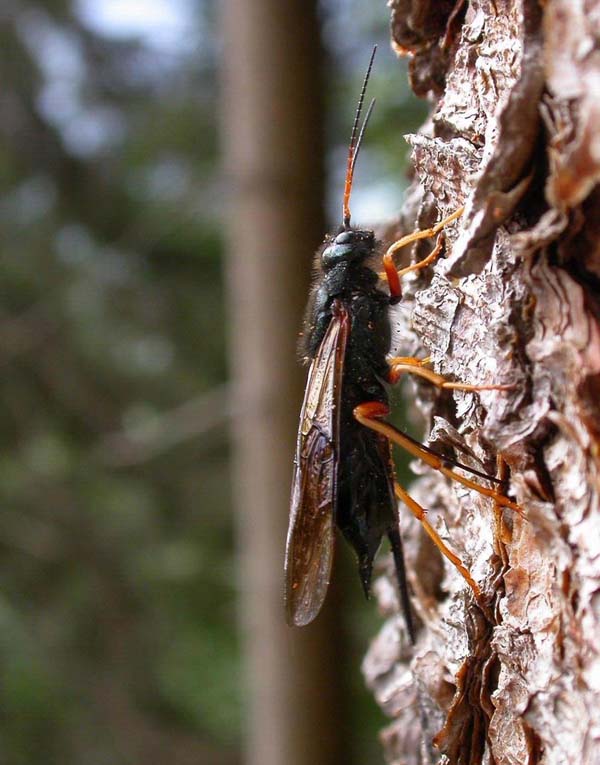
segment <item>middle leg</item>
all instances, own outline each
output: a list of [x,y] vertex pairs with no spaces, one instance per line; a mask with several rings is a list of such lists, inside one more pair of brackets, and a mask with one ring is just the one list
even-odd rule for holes
[[389,381],[393,384],[397,383],[403,374],[412,374],[424,378],[437,387],[441,389],[449,389],[475,392],[491,390],[514,390],[515,386],[511,384],[497,384],[477,385],[465,383],[448,381],[442,376],[429,369],[424,367],[430,360],[429,356],[425,359],[419,359],[411,357],[394,357],[388,360],[390,366]]

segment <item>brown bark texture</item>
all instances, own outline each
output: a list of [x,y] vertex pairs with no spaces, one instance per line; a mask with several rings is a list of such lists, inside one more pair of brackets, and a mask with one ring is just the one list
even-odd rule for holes
[[[399,229],[424,228],[465,203],[465,215],[447,234],[446,258],[410,282],[396,320],[403,353],[433,357],[434,370],[456,381],[514,384],[511,391],[441,392],[413,382],[417,407],[426,417],[432,447],[495,475],[497,456],[504,459],[508,493],[521,504],[526,520],[425,468],[410,492],[430,512],[429,519],[466,563],[484,592],[487,609],[479,608],[461,576],[441,557],[405,508],[400,510],[414,604],[420,623],[417,645],[411,649],[403,634],[391,577],[381,577],[375,588],[387,620],[364,660],[364,674],[378,701],[394,721],[381,733],[388,762],[518,765],[583,765],[600,762],[600,519],[598,502],[600,367],[600,2],[593,0],[476,0],[452,2],[392,0],[392,38],[397,52],[411,55],[411,82],[417,93],[435,98],[432,115],[418,135],[409,135],[415,176]],[[408,254],[415,260],[425,255],[427,245]]]

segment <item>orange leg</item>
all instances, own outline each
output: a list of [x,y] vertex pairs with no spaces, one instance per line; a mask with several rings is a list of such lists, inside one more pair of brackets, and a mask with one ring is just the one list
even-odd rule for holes
[[414,441],[382,418],[389,414],[389,406],[380,402],[366,402],[354,408],[354,415],[358,422],[380,433],[416,458],[421,460],[447,477],[482,495],[493,499],[499,506],[506,507],[522,515],[523,511],[520,506],[496,490],[483,486],[448,467],[448,461]]
[[[389,414],[389,406],[380,402],[366,402],[354,408],[354,416],[361,424],[381,434],[404,449],[413,456],[421,460],[450,479],[458,482],[482,495],[493,499],[495,515],[499,513],[500,507],[505,507],[523,515],[521,507],[497,490],[483,486],[453,470],[447,466],[447,460],[414,441],[390,424],[382,419]],[[441,552],[457,569],[471,588],[480,607],[486,612],[486,608],[479,586],[461,560],[445,543],[426,518],[426,512],[399,484],[395,483],[395,491],[397,498],[406,504],[413,514],[422,524],[426,532]],[[497,482],[491,476],[490,481]]]
[[[389,414],[389,406],[380,402],[367,402],[354,408],[354,416],[361,424],[379,433],[448,478],[494,500],[494,510],[496,518],[503,506],[523,515],[522,509],[498,490],[483,486],[448,466],[453,463],[407,436],[383,419]],[[439,237],[433,250],[426,258],[402,269],[397,269],[394,260],[395,252],[415,241],[436,236],[447,225],[462,215],[465,207],[461,207],[452,214],[431,228],[416,231],[398,240],[390,246],[383,257],[384,272],[379,275],[388,281],[391,303],[397,303],[402,296],[401,279],[407,274],[424,268],[435,262],[443,249],[443,238]],[[420,376],[439,388],[468,391],[499,390],[512,390],[516,386],[495,384],[477,385],[447,381],[444,377],[424,367],[430,362],[430,358],[396,357],[390,360],[389,381],[395,383],[405,373]],[[441,552],[457,569],[471,588],[478,603],[483,610],[487,611],[479,586],[461,560],[445,543],[426,518],[426,511],[396,482],[395,491],[397,498],[406,504],[413,514],[422,524],[426,532]],[[456,462],[456,465],[485,479],[485,475]],[[490,476],[489,480],[496,484],[500,481]]]
[[389,360],[390,367],[389,380],[392,384],[396,383],[404,373],[413,374],[422,377],[441,389],[448,389],[478,392],[476,391],[497,390],[513,390],[515,386],[510,384],[499,384],[477,385],[447,381],[443,376],[423,367],[429,362],[429,358],[422,360],[410,357],[394,357]]
[[415,241],[435,236],[447,225],[462,215],[464,210],[463,206],[431,228],[415,231],[401,238],[390,246],[383,257],[384,272],[380,276],[387,279],[392,302],[398,302],[402,295],[400,279],[408,273],[424,268],[434,262],[442,251],[443,241],[439,238],[433,251],[425,259],[400,270],[397,270],[394,260],[395,253],[403,247]]
[[464,565],[462,561],[445,543],[427,519],[426,514],[426,510],[419,505],[403,488],[400,484],[396,483],[394,485],[396,497],[406,505],[412,513],[420,522],[428,535],[439,550],[456,568],[471,588],[477,601],[482,602],[482,594],[478,584],[476,583],[468,569]]

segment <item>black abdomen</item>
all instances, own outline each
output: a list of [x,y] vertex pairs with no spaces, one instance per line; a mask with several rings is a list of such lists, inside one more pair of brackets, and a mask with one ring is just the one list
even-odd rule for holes
[[393,488],[393,469],[389,444],[386,438],[358,423],[353,414],[355,406],[371,401],[387,403],[388,397],[385,385],[388,368],[386,357],[390,349],[389,296],[377,288],[378,276],[364,265],[341,263],[326,273],[313,299],[310,328],[305,350],[312,357],[322,341],[331,317],[331,307],[334,300],[340,300],[349,314],[351,325],[345,357],[341,398],[340,435],[335,518],[338,527],[353,547],[358,557],[363,586],[368,595],[373,560],[383,536],[397,522]]
[[385,383],[388,367],[386,359],[390,343],[390,330],[387,309],[389,301],[386,295],[378,291],[367,295],[354,295],[347,307],[351,317],[351,329],[344,370],[340,435],[340,452],[336,523],[357,554],[363,586],[368,595],[370,584],[372,563],[382,538],[395,523],[396,512],[393,488],[394,477],[389,443],[386,438],[358,423],[353,414],[354,407],[370,401],[389,402]]

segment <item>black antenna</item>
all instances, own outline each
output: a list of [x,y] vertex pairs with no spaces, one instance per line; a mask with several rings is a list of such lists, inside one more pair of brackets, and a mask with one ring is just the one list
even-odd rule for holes
[[352,174],[352,179],[354,174],[354,169],[359,152],[362,142],[365,131],[374,107],[376,102],[375,97],[371,101],[357,139],[353,157],[351,170]]
[[365,95],[375,56],[377,49],[377,45],[375,45],[372,52],[361,90],[355,117],[352,129],[348,155],[343,201],[343,226],[347,229],[350,225],[351,216],[349,204],[352,187],[355,159],[358,152],[364,131],[374,105],[374,101],[371,102],[363,126],[358,134],[358,128]]

